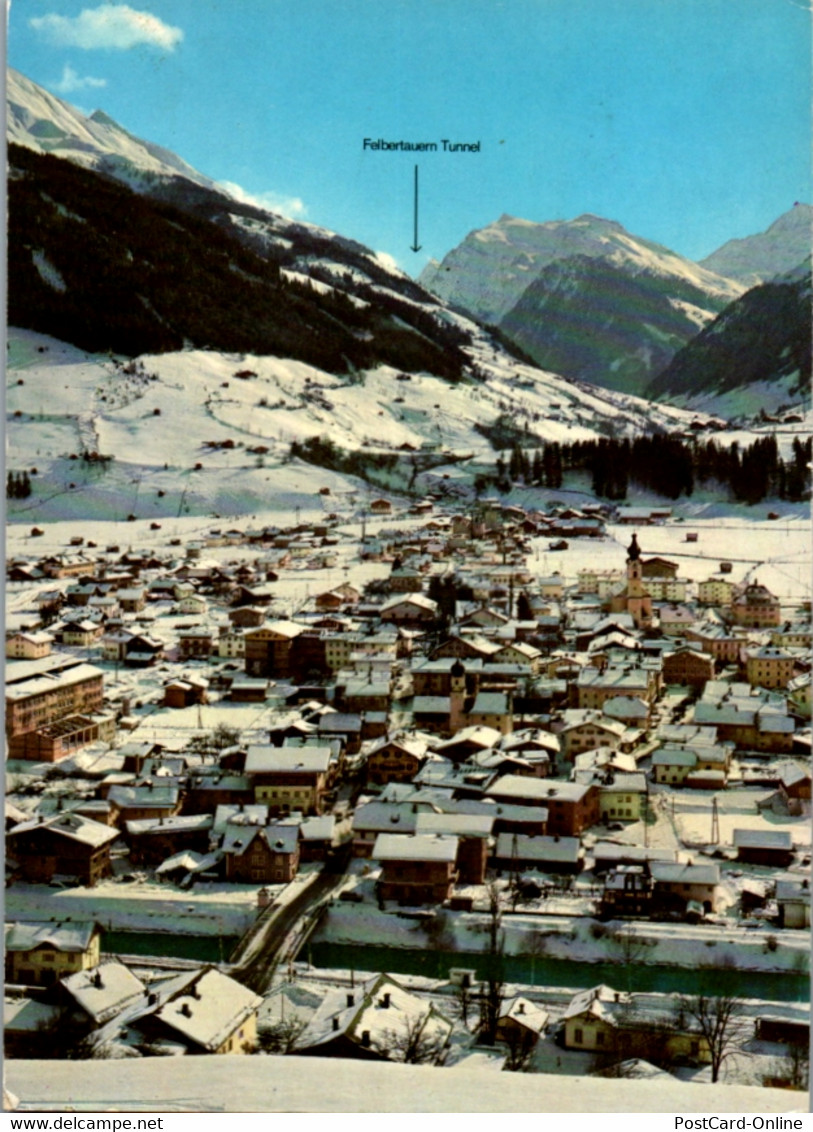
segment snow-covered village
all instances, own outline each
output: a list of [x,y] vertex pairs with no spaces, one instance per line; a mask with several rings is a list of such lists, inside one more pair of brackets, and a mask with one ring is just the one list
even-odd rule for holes
[[[415,281],[385,255],[327,229],[256,206],[100,112],[87,116],[20,73],[10,70],[5,641],[5,1041],[7,1106],[35,1110],[112,1104],[326,1111],[481,1110],[797,1111],[808,1088],[811,821],[810,206],[798,203],[768,229],[696,263],[591,214],[545,224],[505,217],[475,232]],[[625,297],[595,320],[592,354],[562,328],[608,289]]]

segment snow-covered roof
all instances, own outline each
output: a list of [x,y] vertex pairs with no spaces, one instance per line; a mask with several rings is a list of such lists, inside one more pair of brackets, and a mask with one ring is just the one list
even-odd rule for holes
[[155,1013],[156,1018],[191,1042],[211,1053],[216,1051],[250,1015],[256,1012],[262,1003],[262,998],[238,982],[212,966],[190,976],[186,974],[178,979],[178,988]]
[[411,861],[415,862],[432,861],[444,863],[454,863],[457,855],[459,840],[456,836],[437,834],[411,835],[387,833],[380,833],[376,839],[372,855],[374,859],[382,861]]
[[5,937],[6,950],[10,952],[26,952],[39,947],[46,947],[63,952],[72,953],[82,953],[88,950],[95,933],[101,930],[94,921],[43,922],[29,921],[17,921],[9,925]]
[[500,1020],[509,1018],[538,1034],[542,1034],[546,1027],[549,1015],[545,1009],[525,997],[518,995],[504,1000],[500,1013]]
[[37,829],[50,831],[93,848],[100,848],[114,841],[119,835],[119,831],[104,824],[85,817],[73,812],[66,813],[62,812],[44,819],[39,815],[14,827],[7,835],[11,838]]
[[127,967],[115,960],[100,964],[97,968],[80,971],[62,979],[61,984],[78,1006],[98,1024],[103,1023],[140,998],[144,994],[145,986]]
[[793,847],[792,835],[790,831],[773,829],[748,829],[734,828],[732,835],[732,842],[736,849],[751,848],[781,850],[792,851]]
[[542,864],[549,862],[576,864],[581,856],[580,838],[508,833],[500,833],[497,838],[495,856],[502,861],[516,858],[521,861],[536,861]]
[[451,1023],[423,998],[409,991],[387,975],[381,974],[370,979],[360,988],[330,992],[317,1009],[297,1044],[298,1049],[310,1049],[330,1042],[340,1033],[359,1043],[364,1043],[384,1057],[399,1034],[405,1034],[408,1026],[413,1026],[428,1014],[426,1037],[445,1037],[451,1029]]
[[287,748],[268,745],[249,745],[247,752],[244,770],[246,775],[266,773],[294,774],[299,773],[324,773],[328,770],[330,759],[330,751],[329,747],[313,746],[306,746]]
[[257,838],[263,839],[273,852],[288,855],[295,854],[299,839],[299,825],[278,823],[262,826],[254,826],[229,823],[226,828],[221,847],[224,854],[233,854],[238,857],[244,855]]
[[494,817],[489,815],[475,815],[426,812],[419,812],[416,816],[415,830],[416,834],[450,834],[462,837],[473,837],[480,838],[490,836],[494,822]]
[[656,882],[671,883],[715,885],[720,882],[720,867],[716,864],[671,863],[660,861],[651,862],[651,875]]
[[545,803],[555,800],[574,802],[580,801],[590,788],[588,785],[557,780],[536,778],[522,775],[513,775],[509,774],[501,777],[489,785],[485,791],[487,795],[503,798],[523,798]]

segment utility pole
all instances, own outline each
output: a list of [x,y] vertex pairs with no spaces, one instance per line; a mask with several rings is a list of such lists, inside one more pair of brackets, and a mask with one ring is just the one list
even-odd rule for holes
[[711,844],[718,844],[720,839],[718,805],[717,797],[715,795],[712,799]]

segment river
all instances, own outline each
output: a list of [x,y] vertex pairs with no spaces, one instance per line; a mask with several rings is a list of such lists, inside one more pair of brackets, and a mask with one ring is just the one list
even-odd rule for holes
[[[533,956],[505,956],[501,959],[505,981],[528,985],[555,988],[585,988],[604,983],[618,990],[691,994],[735,994],[742,997],[787,1002],[808,1002],[810,991],[808,974],[761,972],[728,968],[693,968],[638,964],[590,963]],[[431,978],[447,979],[450,968],[473,969],[478,980],[488,976],[490,963],[497,962],[483,953],[431,951],[380,946],[313,942],[299,957],[300,961],[307,958],[315,968],[338,969],[424,975]]]

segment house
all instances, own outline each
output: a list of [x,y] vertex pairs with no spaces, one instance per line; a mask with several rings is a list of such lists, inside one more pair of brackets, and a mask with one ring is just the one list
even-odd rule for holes
[[338,831],[338,824],[333,814],[326,814],[303,819],[298,828],[300,861],[304,863],[310,861],[325,861],[340,843]]
[[115,595],[122,613],[137,613],[143,611],[146,605],[146,593],[144,587],[132,587],[118,590]]
[[691,744],[671,744],[667,743],[653,753],[651,761],[656,783],[674,785],[692,785],[692,779],[697,780],[699,775],[706,772],[719,773],[718,785],[725,788],[731,753],[729,745],[703,743]]
[[791,864],[794,854],[792,836],[789,831],[770,829],[740,829],[734,828],[732,836],[733,845],[737,851],[737,860],[745,863],[785,869]]
[[494,815],[488,814],[438,813],[428,810],[422,810],[416,814],[415,833],[419,835],[449,835],[458,838],[458,851],[456,861],[460,884],[481,884],[485,882],[486,869],[492,838]]
[[164,690],[164,706],[175,709],[183,708],[197,704],[206,704],[208,701],[207,697],[208,681],[199,677],[188,675],[184,677],[173,680],[166,684]]
[[175,854],[183,851],[196,852],[204,854],[208,851],[213,819],[209,814],[185,814],[175,816],[130,820],[125,823],[125,839],[130,849],[130,861],[135,865],[156,866]]
[[781,612],[779,600],[766,587],[755,581],[747,585],[733,600],[731,606],[731,614],[734,624],[761,629],[778,626],[781,622]]
[[59,979],[59,998],[64,1006],[63,1024],[80,1031],[94,1030],[120,1015],[125,1009],[134,1005],[144,997],[145,984],[123,964],[115,960],[107,960],[91,968],[81,970]]
[[236,814],[228,821],[225,831],[221,848],[225,862],[225,879],[243,883],[262,883],[287,884],[296,876],[300,859],[299,824],[274,823],[270,824],[256,824],[249,815]]
[[426,742],[418,739],[394,736],[390,737],[386,736],[373,742],[367,751],[365,770],[367,783],[373,785],[385,785],[390,782],[410,782],[425,761],[427,749]]
[[178,603],[177,609],[180,614],[189,615],[202,616],[206,614],[208,610],[208,602],[201,594],[193,593],[182,598]]
[[662,675],[664,683],[668,685],[679,685],[702,688],[708,680],[713,679],[715,671],[715,659],[713,655],[692,647],[688,644],[684,644],[671,651],[664,651]]
[[626,916],[637,918],[648,918],[651,908],[653,884],[648,865],[645,863],[637,865],[621,865],[607,871],[604,880],[604,887],[600,902],[600,912],[602,917],[611,918]]
[[628,730],[623,722],[611,719],[594,710],[570,709],[564,713],[564,725],[559,732],[562,754],[566,761],[572,761],[578,753],[601,746],[607,746],[618,750]]
[[705,913],[717,912],[725,901],[720,886],[720,870],[717,864],[674,863],[654,861],[650,866],[653,883],[653,902],[663,909],[684,912],[691,901],[701,904]]
[[503,1001],[498,1020],[495,1034],[497,1041],[505,1042],[512,1048],[533,1048],[546,1030],[549,1016],[547,1011],[537,1004],[521,996],[514,996]]
[[180,787],[176,784],[157,777],[155,779],[149,778],[135,785],[111,785],[107,791],[107,798],[118,810],[122,822],[164,818],[169,818],[179,813],[182,801]]
[[437,1061],[441,1061],[452,1030],[452,1022],[426,999],[407,990],[386,974],[378,974],[358,987],[329,992],[310,1019],[305,1030],[297,1041],[295,1051],[297,1055],[372,1060],[398,1059],[398,1049],[418,1030],[424,1041],[435,1048]]
[[263,999],[248,988],[211,965],[200,970],[182,973],[156,987],[157,1004],[131,1024],[155,1048],[164,1052],[191,1055],[252,1053],[257,1045],[257,1014]]
[[112,742],[116,729],[115,716],[111,713],[99,713],[92,715],[77,714],[65,717],[18,737],[15,741],[16,758],[37,762],[54,763],[75,754],[83,748],[98,741]]
[[721,625],[709,621],[691,626],[687,626],[683,634],[686,641],[690,643],[694,642],[700,645],[703,651],[713,656],[718,663],[725,664],[734,664],[739,662],[746,641],[740,632],[733,632]]
[[94,967],[99,963],[101,928],[94,921],[16,921],[8,925],[5,937],[6,965],[6,981],[17,984],[49,986],[65,975]]
[[595,780],[599,787],[600,820],[606,822],[624,821],[633,822],[642,819],[647,795],[646,775],[638,772],[628,773],[615,771],[599,772]]
[[254,788],[254,801],[268,804],[272,813],[285,813],[296,810],[304,814],[319,814],[323,812],[331,754],[329,747],[307,746],[292,748],[279,748],[268,745],[250,745],[247,751],[244,772]]
[[22,879],[34,883],[49,883],[56,875],[75,878],[80,885],[91,887],[99,880],[111,873],[110,848],[119,835],[118,830],[100,822],[69,812],[59,812],[48,818],[41,815],[15,826],[6,835],[8,856],[15,862]]
[[772,645],[746,651],[746,678],[749,685],[772,689],[787,688],[797,671],[798,655],[777,646]]
[[180,655],[183,660],[194,658],[208,659],[216,649],[216,639],[215,630],[201,627],[197,628],[180,629],[178,636]]
[[303,631],[303,626],[289,620],[277,620],[257,628],[248,630],[245,635],[245,655],[246,673],[251,676],[287,679],[291,676],[292,659],[291,654],[293,643]]
[[355,810],[352,823],[353,856],[371,858],[377,837],[380,833],[395,832],[406,834],[415,834],[419,812],[438,812],[434,803],[426,799],[416,799],[409,801],[374,800],[362,803]]
[[6,658],[33,660],[51,655],[54,638],[51,633],[44,631],[29,632],[21,631],[6,638],[5,653]]
[[512,872],[518,870],[533,869],[546,873],[566,874],[575,875],[584,867],[584,853],[578,837],[538,836],[505,832],[498,834],[494,856],[494,866],[499,869]]
[[372,856],[381,866],[381,875],[376,887],[380,901],[393,900],[403,905],[439,904],[449,899],[458,877],[457,867],[458,837],[440,834],[408,835],[397,833],[380,833],[376,839]]
[[711,1061],[708,1044],[702,1033],[687,1019],[676,1015],[665,995],[663,1007],[653,1003],[650,996],[627,994],[602,985],[575,994],[564,1013],[564,1048],[611,1055],[616,1062],[638,1056],[653,1060],[671,1060],[686,1058],[703,1063]]
[[593,784],[585,784],[534,778],[516,775],[504,775],[489,785],[484,793],[487,798],[493,798],[494,802],[543,807],[547,810],[547,834],[578,838],[584,830],[599,822],[599,788]]
[[84,619],[71,620],[65,619],[57,629],[62,644],[88,648],[100,640],[104,632],[104,627],[101,622]]
[[397,595],[386,602],[380,607],[380,618],[383,623],[402,625],[414,627],[433,623],[437,617],[438,607],[436,602],[420,593],[412,593],[406,596]]
[[228,611],[228,618],[233,627],[240,629],[253,628],[261,626],[265,620],[268,612],[265,608],[249,606],[242,606]]
[[100,669],[73,659],[59,658],[53,665],[51,656],[40,661],[20,662],[20,667],[9,665],[6,671],[6,732],[9,758],[39,757],[25,755],[26,736],[47,725],[76,714],[92,715],[101,711],[103,700],[103,674]]
[[778,908],[778,921],[780,927],[795,929],[810,929],[810,883],[808,877],[783,880],[777,880],[775,896]]
[[790,813],[799,814],[803,812],[803,805],[811,801],[811,773],[809,769],[797,763],[784,763],[781,769],[779,779],[779,788],[784,801]]

